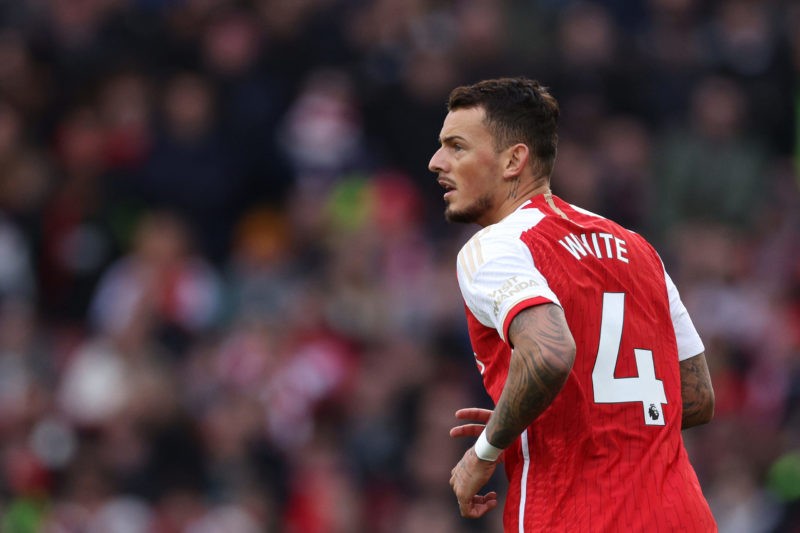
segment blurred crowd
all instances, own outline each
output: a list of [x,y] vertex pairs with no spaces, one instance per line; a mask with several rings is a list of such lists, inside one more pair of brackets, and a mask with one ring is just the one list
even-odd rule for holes
[[461,520],[448,484],[450,470],[469,443],[448,438],[457,407],[489,405],[473,362],[455,276],[455,253],[476,228],[445,224],[440,190],[428,168],[452,87],[490,77],[525,74],[549,86],[563,108],[553,190],[566,200],[616,220],[656,243],[706,344],[717,400],[715,421],[683,434],[721,532],[800,532],[800,148],[795,117],[800,111],[800,5],[789,0],[595,0],[460,0],[2,0],[0,4],[0,531],[18,533],[256,533],[390,533],[500,531],[500,512],[474,523]]

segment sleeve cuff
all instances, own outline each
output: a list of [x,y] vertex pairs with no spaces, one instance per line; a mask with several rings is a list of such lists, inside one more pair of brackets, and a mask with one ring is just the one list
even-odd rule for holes
[[503,323],[501,335],[504,342],[510,345],[510,341],[508,338],[508,330],[513,319],[520,312],[526,308],[544,304],[547,303],[555,303],[551,300],[542,296],[539,296],[521,301],[513,305],[506,314]]

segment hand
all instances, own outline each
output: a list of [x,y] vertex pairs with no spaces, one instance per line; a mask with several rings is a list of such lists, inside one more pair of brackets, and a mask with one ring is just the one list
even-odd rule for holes
[[493,412],[492,410],[477,408],[460,409],[455,413],[455,417],[460,420],[477,420],[480,424],[466,424],[454,427],[450,431],[450,437],[463,437],[465,436],[478,437],[484,429],[490,418]]
[[476,494],[488,481],[494,472],[497,462],[485,461],[477,457],[471,446],[451,472],[450,484],[457,498],[461,516],[468,518],[480,518],[498,505],[497,493],[493,491],[483,495]]
[[[459,508],[462,516],[470,518],[479,518],[497,506],[497,492],[490,492],[484,495],[478,495],[477,491],[482,488],[491,477],[498,462],[492,462],[480,460],[471,447],[451,472],[450,484],[454,491],[459,503]],[[491,410],[476,408],[459,409],[455,414],[456,418],[460,420],[474,420],[480,423],[465,424],[454,427],[450,430],[450,437],[462,437],[467,436],[478,437],[481,433],[492,414]]]
[[[456,411],[455,415],[457,419],[464,420],[474,420],[480,422],[460,425],[452,428],[449,433],[451,437],[478,437],[484,429],[486,424],[494,411],[491,410],[479,408],[466,408]],[[504,459],[504,451],[497,460],[502,463]]]

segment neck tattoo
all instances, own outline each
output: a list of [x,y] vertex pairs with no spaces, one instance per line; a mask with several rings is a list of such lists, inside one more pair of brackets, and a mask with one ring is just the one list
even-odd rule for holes
[[511,186],[508,196],[509,199],[516,199],[518,192],[518,188],[520,180],[519,178],[515,178]]

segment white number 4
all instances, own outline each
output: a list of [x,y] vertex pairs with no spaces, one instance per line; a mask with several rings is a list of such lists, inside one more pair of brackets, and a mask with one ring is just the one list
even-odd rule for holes
[[595,403],[615,403],[642,402],[645,425],[665,425],[662,404],[667,404],[663,382],[656,378],[652,351],[645,349],[634,349],[638,377],[615,378],[614,374],[619,353],[624,320],[624,293],[604,293],[599,346],[592,377]]

